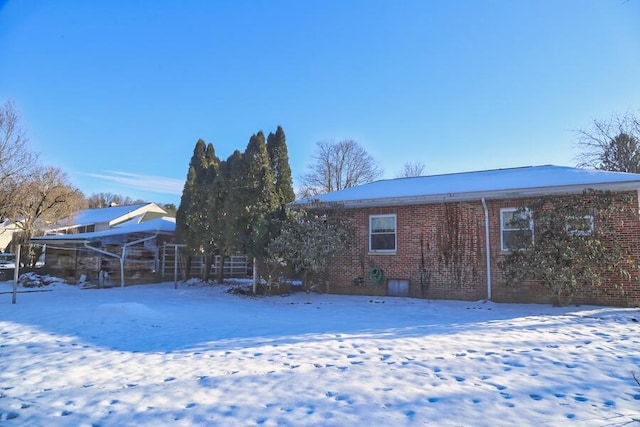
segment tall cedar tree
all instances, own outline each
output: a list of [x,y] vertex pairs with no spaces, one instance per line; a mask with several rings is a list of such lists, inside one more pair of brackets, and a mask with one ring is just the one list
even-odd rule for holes
[[200,190],[197,199],[199,204],[198,208],[202,213],[202,221],[200,231],[200,240],[205,256],[205,275],[204,279],[208,281],[213,260],[217,247],[217,242],[213,233],[214,223],[214,219],[213,212],[210,208],[211,203],[211,189],[216,181],[219,173],[220,161],[216,155],[213,145],[209,143],[206,149],[206,157],[205,155],[206,165]]
[[[209,219],[207,213],[207,188],[215,176],[214,172],[208,169],[217,170],[219,162],[210,143],[208,148],[203,140],[199,139],[195,146],[193,155],[190,161],[186,180],[179,208],[176,214],[176,241],[186,245],[187,253],[192,256],[201,252],[211,250],[210,234],[206,231],[209,227]],[[187,262],[186,276],[190,276],[190,258]]]
[[275,190],[278,198],[278,204],[281,206],[293,201],[295,198],[293,187],[291,169],[289,163],[289,159],[285,133],[281,126],[278,127],[275,133],[269,133],[267,140],[267,148],[270,164],[274,179]]
[[[241,156],[240,152],[236,150],[228,160],[220,162],[217,176],[209,190],[209,215],[211,222],[211,237],[217,244],[217,252],[220,257],[220,265],[224,266],[225,259],[230,255],[237,239],[233,232],[235,224],[235,217],[229,213],[233,205],[230,194],[234,194],[231,188],[233,178],[230,171],[234,166],[234,160],[241,161]],[[224,268],[219,268],[217,278],[218,283],[222,283],[224,279]]]
[[[225,161],[221,162],[215,155],[212,145],[206,146],[202,139],[197,142],[190,164],[180,205],[176,217],[176,233],[178,241],[187,245],[190,255],[219,253],[223,264],[226,257],[235,252],[241,252],[253,257],[263,257],[268,241],[278,233],[274,226],[279,212],[283,213],[285,204],[295,200],[284,131],[279,126],[277,132],[269,134],[269,144],[266,143],[262,130],[251,137],[244,153],[237,150]],[[223,269],[218,269],[218,279],[220,283],[224,277]]]
[[245,250],[242,231],[247,229],[244,199],[244,163],[241,151],[235,150],[233,154],[226,160],[221,177],[224,181],[224,185],[215,187],[222,191],[220,194],[222,202],[223,211],[221,215],[223,219],[220,225],[221,229],[223,247],[228,251],[225,255],[235,252],[245,252]]
[[246,228],[240,231],[243,235],[247,254],[254,257],[261,257],[264,253],[267,242],[263,239],[267,236],[263,229],[264,222],[273,215],[279,205],[265,140],[263,132],[259,132],[251,137],[248,145],[243,155],[243,162],[245,166],[244,195],[246,222]]

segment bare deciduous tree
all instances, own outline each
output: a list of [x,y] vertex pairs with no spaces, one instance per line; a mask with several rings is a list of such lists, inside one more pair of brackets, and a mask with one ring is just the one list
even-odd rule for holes
[[425,169],[425,164],[421,162],[418,161],[414,162],[406,162],[401,170],[395,176],[399,178],[406,177],[412,177],[423,176]]
[[[20,231],[13,236],[13,244],[27,244],[31,238],[63,218],[71,216],[76,211],[86,207],[86,201],[81,191],[71,185],[66,174],[58,168],[38,166],[19,188],[16,195],[17,199],[8,212],[8,217]],[[33,264],[37,259],[39,254],[34,253],[29,247],[29,264]]]
[[128,196],[124,196],[116,194],[108,193],[100,192],[102,193],[95,193],[87,198],[88,206],[90,208],[102,208],[117,205],[129,205],[134,204],[145,203],[145,201],[138,199],[133,199]]
[[577,156],[578,166],[612,171],[640,173],[640,118],[631,114],[620,116],[614,116],[608,120],[595,120],[591,129],[578,131],[578,146],[584,151]]
[[329,141],[321,141],[317,143],[317,151],[313,157],[314,162],[310,167],[310,171],[302,176],[303,196],[307,197],[348,188],[373,181],[382,176],[382,170],[370,154],[354,140],[344,140],[339,142]]
[[43,166],[38,161],[38,156],[29,148],[25,130],[21,126],[19,116],[12,102],[8,100],[0,109],[0,216],[9,221],[20,231],[13,234],[13,244],[26,243],[36,232],[57,221],[86,206],[83,194],[70,184],[67,175],[58,168]]
[[6,212],[17,199],[16,194],[21,185],[29,175],[31,167],[35,164],[37,157],[28,147],[28,139],[24,130],[20,124],[20,117],[16,111],[12,101],[7,101],[0,109],[0,216],[6,217]]

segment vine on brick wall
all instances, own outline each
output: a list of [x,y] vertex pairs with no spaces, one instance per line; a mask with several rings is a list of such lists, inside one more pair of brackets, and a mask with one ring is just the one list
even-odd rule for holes
[[436,256],[440,272],[447,274],[455,280],[455,284],[460,286],[478,281],[481,275],[481,268],[479,264],[482,257],[481,242],[475,229],[478,225],[470,220],[470,215],[464,215],[463,209],[460,205],[446,204],[441,218],[437,221],[436,238]]
[[[522,250],[512,250],[500,263],[507,285],[516,286],[527,280],[537,281],[548,289],[551,302],[555,305],[564,305],[572,302],[580,289],[597,289],[609,277],[618,288],[618,292],[625,292],[621,283],[637,280],[634,270],[639,266],[633,254],[638,254],[637,230],[638,226],[637,209],[628,195],[605,192],[589,191],[582,195],[559,197],[544,197],[531,202],[527,207],[533,218],[534,238],[523,239],[520,243]],[[625,242],[624,235],[635,237]]]
[[421,293],[427,292],[430,286],[431,282],[432,272],[427,269],[426,257],[427,257],[426,249],[425,244],[424,233],[420,237],[420,267],[419,280],[421,287]]

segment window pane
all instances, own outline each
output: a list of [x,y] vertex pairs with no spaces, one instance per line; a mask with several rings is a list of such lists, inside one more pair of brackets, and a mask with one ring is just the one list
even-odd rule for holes
[[528,247],[532,244],[532,232],[529,230],[508,230],[503,232],[503,249],[507,250],[514,249],[522,249]]
[[371,234],[371,250],[395,250],[395,233],[380,233],[378,234]]
[[512,208],[506,208],[501,210],[501,220],[502,250],[514,250],[523,249],[532,246],[533,242],[533,220],[530,209],[524,208],[514,209]]
[[502,223],[504,231],[510,229],[515,230],[530,229],[530,213],[527,211],[517,210],[519,211],[502,211]]
[[386,232],[395,232],[395,217],[372,217],[371,220],[371,233]]

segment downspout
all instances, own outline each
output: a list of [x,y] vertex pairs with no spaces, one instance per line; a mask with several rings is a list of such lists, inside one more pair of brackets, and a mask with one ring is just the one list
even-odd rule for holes
[[485,222],[485,235],[486,249],[485,247],[486,255],[487,284],[487,300],[492,300],[492,291],[491,268],[491,255],[489,219],[489,214],[487,205],[484,196],[481,200],[484,212]]

